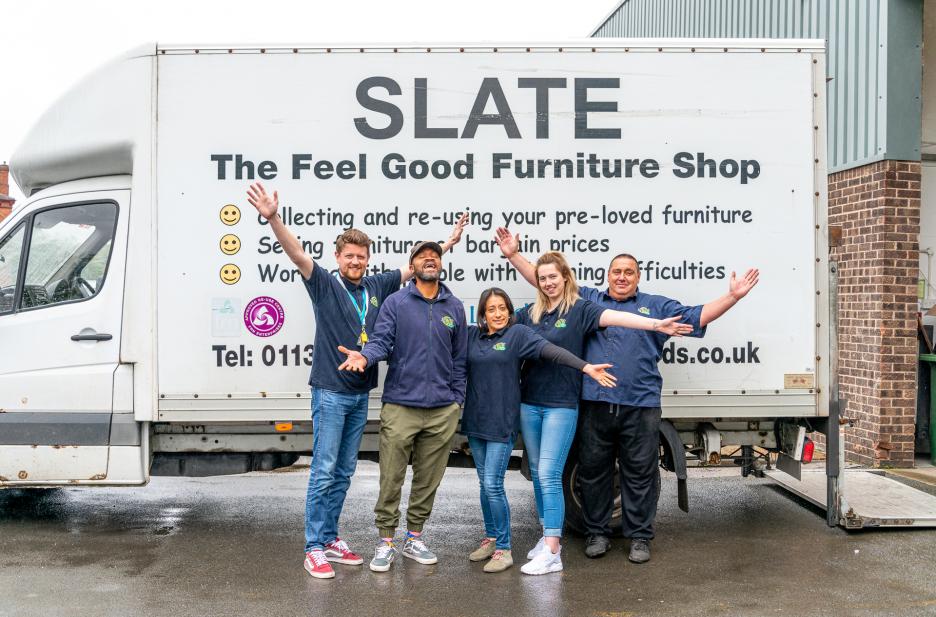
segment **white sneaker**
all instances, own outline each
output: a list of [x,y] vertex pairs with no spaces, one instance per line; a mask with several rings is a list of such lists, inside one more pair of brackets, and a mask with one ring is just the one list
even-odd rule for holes
[[534,548],[530,550],[527,554],[527,559],[532,560],[538,553],[542,551],[545,546],[545,535],[538,540],[538,541]]
[[563,567],[561,559],[561,545],[558,550],[554,555],[548,548],[541,551],[530,561],[521,567],[521,572],[530,575],[542,575],[562,571]]

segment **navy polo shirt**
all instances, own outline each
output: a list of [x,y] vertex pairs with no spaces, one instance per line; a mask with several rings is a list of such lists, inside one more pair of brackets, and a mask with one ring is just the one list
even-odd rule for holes
[[466,397],[462,419],[462,434],[496,442],[508,442],[514,440],[518,431],[520,404],[520,376],[521,364],[524,360],[538,358],[547,341],[522,324],[516,324],[497,331],[492,334],[484,333],[475,325],[468,328],[468,372]]
[[[639,407],[661,407],[662,378],[657,365],[669,336],[653,331],[632,329],[620,327],[609,327],[589,337],[586,343],[586,359],[591,364],[609,363],[615,365],[609,370],[617,379],[616,387],[605,388],[590,380],[585,380],[583,384],[582,399]],[[638,289],[635,295],[622,301],[616,301],[606,291],[583,286],[580,290],[580,296],[603,307],[655,319],[682,316],[682,322],[693,326],[693,332],[688,336],[703,337],[706,330],[699,325],[703,306],[684,306],[677,301],[663,296],[644,294]]]
[[[534,324],[530,315],[531,304],[517,313],[518,323],[526,325],[549,342],[563,348],[581,358],[585,357],[586,338],[600,329],[600,316],[607,309],[587,300],[578,299],[565,315],[558,316],[558,308],[542,315],[539,324]],[[578,407],[583,381],[582,371],[552,362],[535,359],[525,363],[523,367],[521,397],[523,403],[535,406],[573,408]]]
[[363,278],[360,284],[354,284],[340,277],[333,276],[325,267],[315,264],[309,279],[302,281],[313,303],[316,326],[311,373],[309,382],[311,386],[343,393],[364,393],[376,387],[378,379],[377,366],[369,367],[362,373],[347,371],[338,371],[338,367],[347,357],[336,349],[340,344],[349,349],[359,349],[357,342],[361,332],[360,317],[348,294],[353,294],[358,307],[363,307],[365,289],[368,296],[368,308],[365,320],[365,329],[369,336],[373,331],[379,309],[385,299],[401,287],[401,271],[395,270]]

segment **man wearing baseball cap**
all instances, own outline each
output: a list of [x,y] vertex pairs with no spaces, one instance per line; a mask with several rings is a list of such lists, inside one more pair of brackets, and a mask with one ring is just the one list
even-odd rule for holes
[[381,540],[370,563],[371,570],[381,572],[389,570],[398,552],[393,540],[400,517],[400,497],[408,463],[412,457],[413,476],[407,515],[407,533],[401,554],[421,564],[436,564],[437,558],[422,538],[423,527],[431,513],[436,492],[446,469],[451,444],[465,397],[467,370],[467,324],[463,305],[440,280],[443,249],[436,241],[417,242],[410,254],[410,270],[415,278],[407,286],[386,298],[378,316],[373,335],[360,352],[340,347],[349,358],[338,368],[360,372],[386,358],[388,367],[383,393],[379,442],[380,488],[375,513]]

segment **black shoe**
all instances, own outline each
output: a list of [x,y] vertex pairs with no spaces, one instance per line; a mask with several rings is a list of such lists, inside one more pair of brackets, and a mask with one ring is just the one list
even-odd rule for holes
[[610,541],[608,537],[603,535],[589,535],[586,540],[585,555],[590,558],[597,558],[603,556],[609,549],[610,545]]
[[630,550],[628,557],[629,561],[636,563],[644,563],[650,560],[650,549],[648,540],[644,539],[632,539]]

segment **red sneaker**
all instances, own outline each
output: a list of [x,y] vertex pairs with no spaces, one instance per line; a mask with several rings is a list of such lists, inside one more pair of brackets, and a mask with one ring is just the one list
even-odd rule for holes
[[327,560],[324,552],[318,549],[305,553],[304,568],[312,577],[326,579],[335,577],[335,572]]
[[325,546],[324,553],[326,559],[331,562],[348,565],[362,565],[364,561],[362,557],[351,551],[346,543],[338,537],[333,541]]

